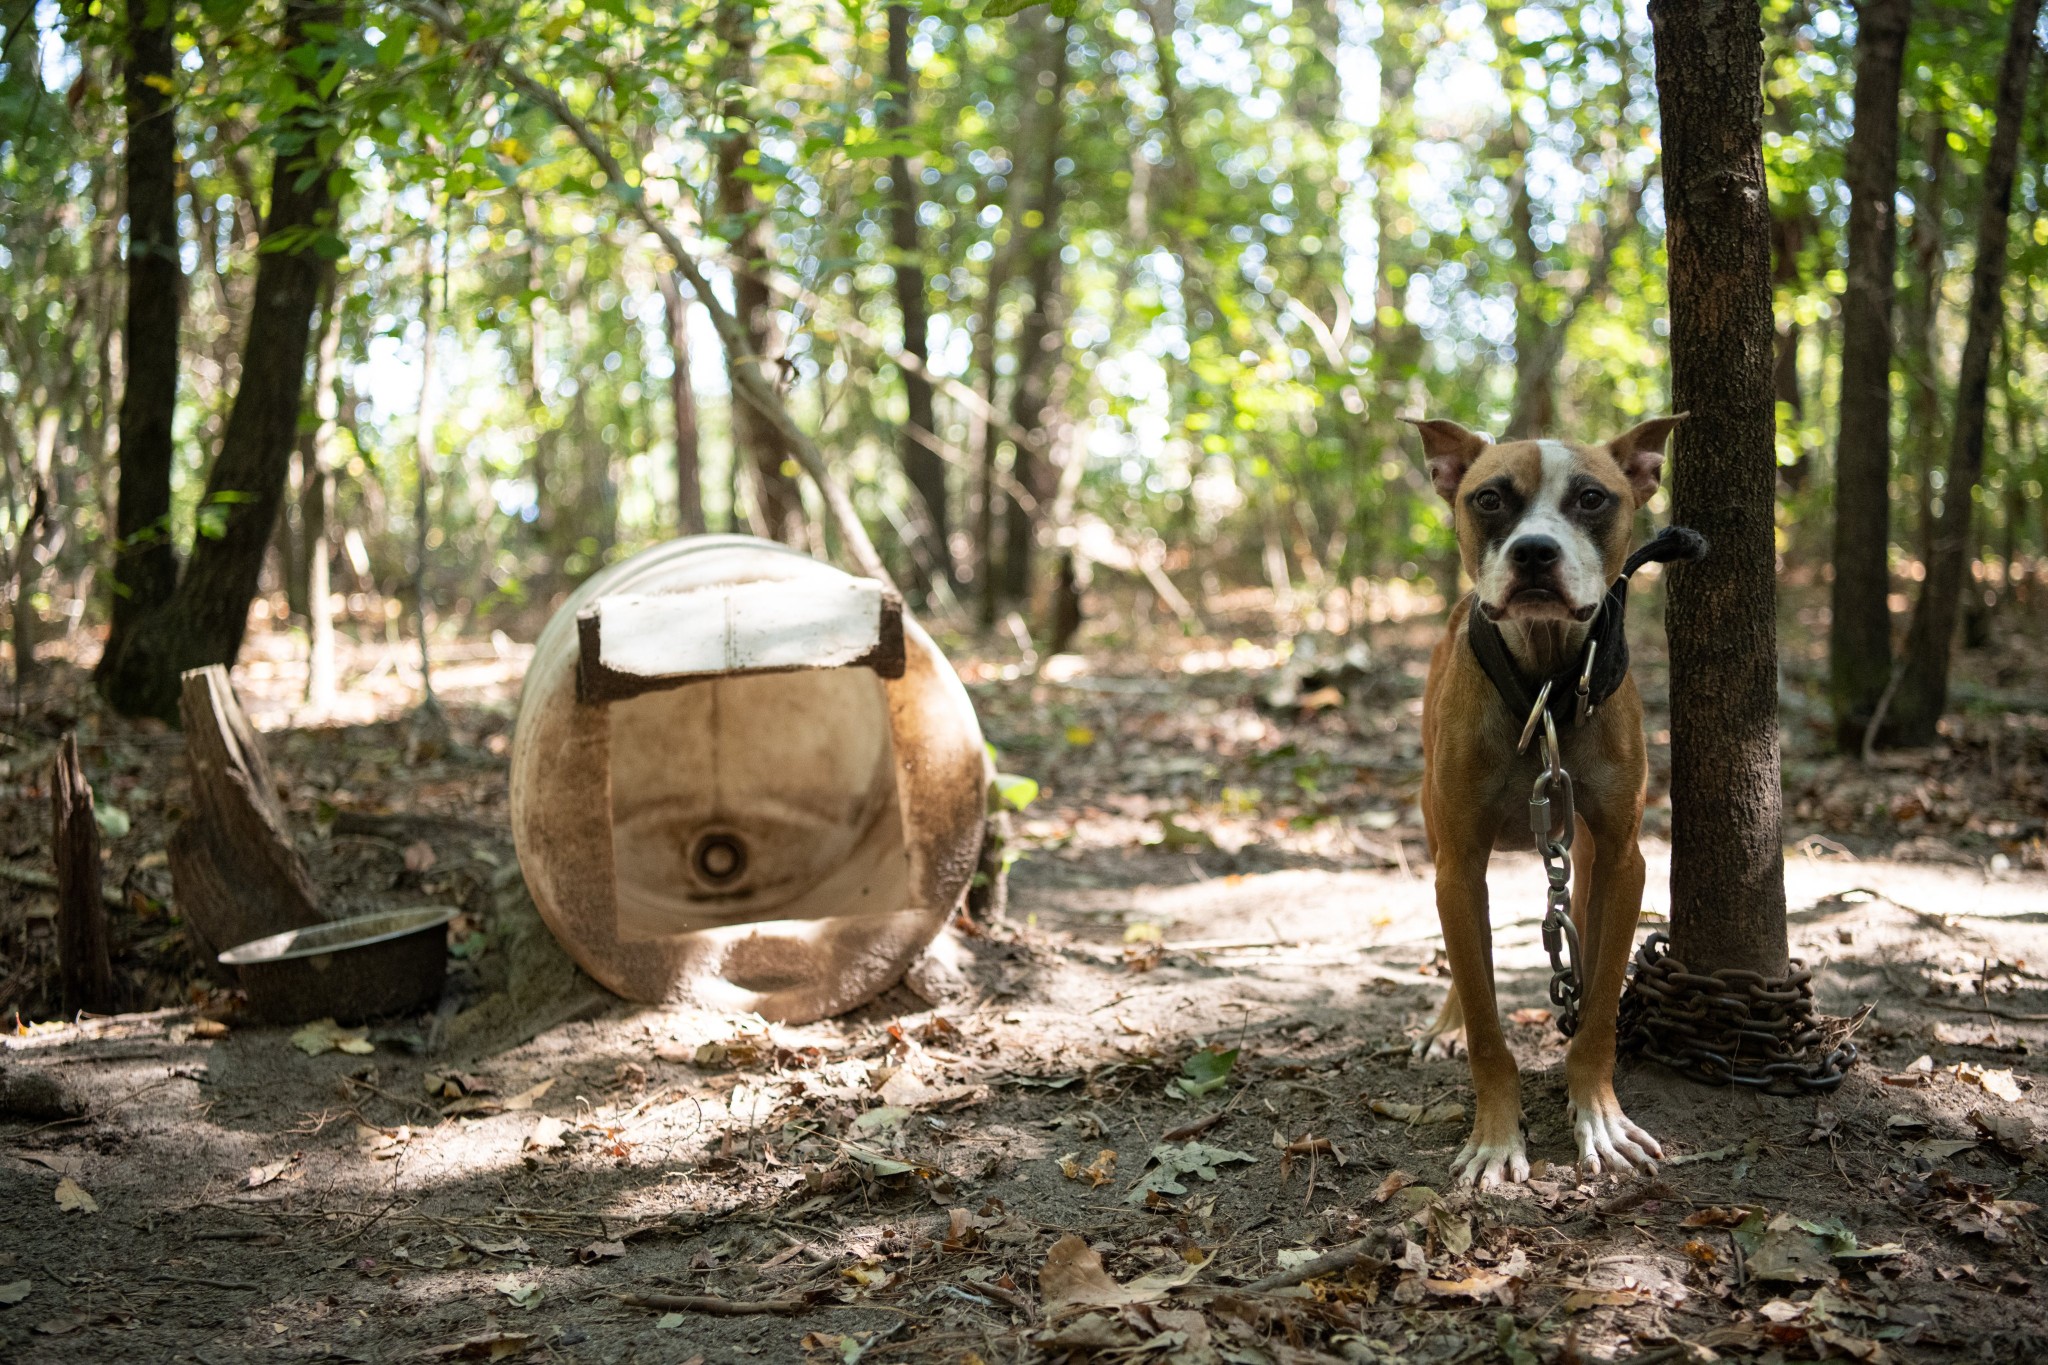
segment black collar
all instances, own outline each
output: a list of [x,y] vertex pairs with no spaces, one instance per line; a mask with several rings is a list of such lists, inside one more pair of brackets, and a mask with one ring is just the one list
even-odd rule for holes
[[1564,668],[1548,676],[1532,678],[1524,674],[1511,653],[1497,624],[1488,618],[1475,600],[1468,614],[1468,639],[1477,662],[1500,696],[1516,727],[1527,721],[1546,682],[1552,686],[1545,707],[1560,730],[1573,726],[1580,718],[1580,685],[1585,682],[1585,717],[1611,697],[1628,673],[1630,660],[1624,625],[1630,576],[1648,562],[1696,561],[1708,552],[1705,538],[1689,528],[1671,525],[1630,555],[1599,607],[1584,643]]

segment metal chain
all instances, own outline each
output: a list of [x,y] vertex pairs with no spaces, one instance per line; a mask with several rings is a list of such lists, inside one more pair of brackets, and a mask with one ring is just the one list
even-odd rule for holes
[[1570,850],[1576,825],[1572,780],[1560,761],[1555,720],[1545,706],[1552,684],[1545,682],[1522,738],[1525,749],[1540,720],[1543,767],[1535,780],[1529,805],[1529,822],[1535,845],[1543,860],[1547,882],[1546,907],[1540,934],[1552,967],[1549,994],[1558,1027],[1566,1038],[1573,1036],[1578,1027],[1583,990],[1583,972],[1577,927],[1571,915]]
[[1839,1086],[1860,1053],[1850,1037],[1872,1010],[1868,1004],[1846,1020],[1816,1016],[1810,975],[1796,959],[1783,979],[1732,968],[1696,974],[1670,952],[1667,934],[1652,934],[1639,949],[1621,1007],[1620,1044],[1706,1085],[1742,1085],[1781,1095],[1830,1092]]
[[[1868,1004],[1849,1019],[1822,1019],[1814,1014],[1811,975],[1795,960],[1787,977],[1775,979],[1737,968],[1697,975],[1669,953],[1667,935],[1651,934],[1637,954],[1621,1004],[1618,1043],[1708,1085],[1744,1085],[1777,1094],[1824,1093],[1836,1089],[1859,1055],[1851,1036],[1872,1010]],[[1571,916],[1570,853],[1575,823],[1572,782],[1560,759],[1554,719],[1546,707],[1552,684],[1546,682],[1524,727],[1517,752],[1524,752],[1540,731],[1542,764],[1530,797],[1530,829],[1546,872],[1547,892],[1541,935],[1552,969],[1549,992],[1560,1034],[1570,1039],[1578,1029],[1585,989],[1578,930]]]

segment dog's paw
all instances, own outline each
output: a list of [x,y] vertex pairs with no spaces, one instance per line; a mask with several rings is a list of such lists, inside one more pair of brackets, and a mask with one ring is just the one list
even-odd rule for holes
[[1522,1133],[1517,1125],[1506,1139],[1482,1140],[1476,1130],[1452,1163],[1452,1174],[1455,1181],[1485,1189],[1508,1183],[1520,1183],[1528,1179],[1529,1169]]
[[1626,1116],[1617,1100],[1610,1094],[1583,1105],[1575,1103],[1568,1104],[1578,1148],[1578,1163],[1582,1175],[1591,1179],[1605,1173],[1624,1174],[1634,1167],[1654,1176],[1663,1153],[1657,1140]]
[[1461,1027],[1435,1031],[1426,1032],[1415,1040],[1410,1050],[1412,1059],[1424,1061],[1448,1060],[1465,1052],[1465,1030]]

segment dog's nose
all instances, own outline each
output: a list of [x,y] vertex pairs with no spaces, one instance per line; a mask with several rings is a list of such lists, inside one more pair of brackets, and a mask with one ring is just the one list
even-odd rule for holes
[[1562,553],[1556,539],[1543,535],[1527,535],[1515,540],[1509,548],[1508,554],[1510,561],[1516,569],[1526,572],[1541,572],[1555,567]]

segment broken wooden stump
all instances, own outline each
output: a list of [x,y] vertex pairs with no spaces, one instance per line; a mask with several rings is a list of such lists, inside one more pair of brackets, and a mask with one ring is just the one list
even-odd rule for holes
[[62,737],[54,765],[51,790],[53,820],[52,849],[56,870],[57,927],[64,1009],[68,1012],[112,1013],[117,1007],[109,954],[105,903],[102,896],[99,837],[92,790],[84,775],[78,755],[76,733]]
[[167,849],[178,911],[209,956],[258,938],[326,921],[305,862],[294,843],[258,738],[239,704],[224,666],[213,665],[183,673],[180,704],[192,790],[192,810],[174,832]]

